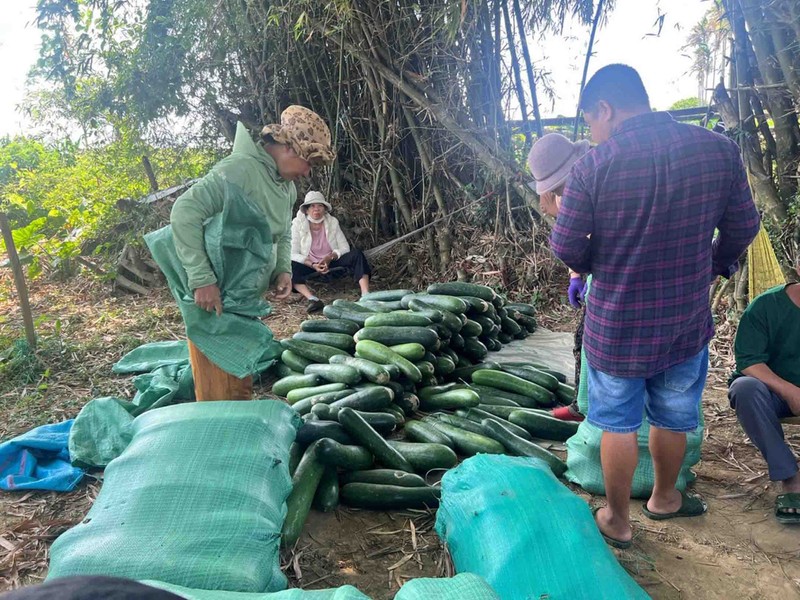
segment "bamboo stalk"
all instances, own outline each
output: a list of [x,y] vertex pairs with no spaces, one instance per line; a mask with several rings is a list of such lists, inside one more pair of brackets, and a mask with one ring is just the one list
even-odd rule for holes
[[528,120],[527,102],[522,82],[519,61],[517,57],[511,20],[508,8],[507,1],[501,0],[502,8],[507,36],[509,43],[509,52],[516,90],[521,112],[524,130],[527,137],[529,131]]
[[[440,216],[443,217],[447,214],[447,210],[441,190],[433,171],[433,164],[427,147],[422,139],[412,112],[407,106],[403,105],[403,110],[410,130],[418,150],[423,168],[428,173],[434,197],[438,207]],[[446,223],[438,230],[439,256],[440,263],[443,269],[450,264],[451,252],[452,246],[450,233]]]
[[604,0],[599,0],[592,24],[592,27],[585,60],[584,65],[581,83],[578,103],[573,130],[572,140],[576,141],[580,118],[580,95],[585,87],[589,64],[593,49],[593,45],[597,28],[602,11]]
[[0,231],[4,240],[9,258],[19,299],[27,341],[30,348],[35,349],[37,343],[32,313],[29,301],[28,291],[21,263],[15,246],[11,229],[6,213],[0,213]]
[[537,137],[541,138],[543,134],[543,130],[536,88],[535,76],[532,62],[529,51],[522,13],[520,7],[519,0],[513,0],[513,6],[517,22],[518,30],[523,58],[525,63],[529,86],[531,91],[531,101],[533,113],[535,121]]

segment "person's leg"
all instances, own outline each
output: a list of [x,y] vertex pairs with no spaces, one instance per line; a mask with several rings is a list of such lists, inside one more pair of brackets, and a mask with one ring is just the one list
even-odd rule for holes
[[309,267],[304,264],[292,261],[292,280],[293,288],[304,297],[308,301],[307,312],[311,313],[321,311],[325,305],[306,284],[307,277],[316,272],[313,268]]
[[648,392],[646,406],[647,417],[651,425],[649,447],[653,462],[655,479],[652,493],[646,505],[647,510],[655,514],[669,514],[677,512],[683,505],[683,496],[675,486],[683,463],[686,447],[686,433],[696,430],[699,425],[700,405],[708,368],[708,351],[705,347],[701,352],[689,359],[646,381]]
[[196,401],[247,400],[252,399],[253,383],[252,376],[239,379],[221,369],[204,355],[191,341],[187,341],[188,345],[190,362],[195,386]]
[[317,297],[310,289],[306,284],[302,283],[294,283],[293,286],[295,290],[308,300],[318,299]]
[[359,286],[360,290],[362,296],[369,293],[369,275],[363,275],[358,281]]
[[585,303],[580,310],[580,319],[574,337],[574,342],[573,355],[575,359],[575,396],[568,408],[568,414],[557,418],[561,418],[565,420],[582,421],[584,418],[579,409],[577,397],[580,384],[581,366],[581,355],[586,313]]
[[764,383],[753,377],[741,377],[732,382],[728,394],[729,400],[745,433],[761,453],[768,465],[769,476],[772,481],[782,481],[785,492],[800,492],[800,477],[798,477],[798,464],[791,449],[785,441],[780,419],[792,414],[786,402],[770,391]]
[[292,284],[295,290],[307,299],[317,298],[307,285],[306,282],[307,277],[315,272],[314,268],[309,267],[302,263],[291,261],[292,273]]
[[330,268],[344,268],[353,273],[354,280],[358,283],[362,295],[369,293],[369,280],[371,273],[371,269],[364,253],[358,249],[354,248],[336,260],[331,262]]
[[596,518],[601,532],[621,542],[629,541],[632,537],[632,532],[630,524],[629,505],[633,477],[638,460],[638,442],[636,433],[619,433],[603,432],[601,442],[601,461],[607,500],[607,507],[598,511]]
[[644,405],[645,381],[639,378],[621,378],[606,374],[588,365],[587,369],[589,398],[588,422],[603,431],[601,442],[601,462],[608,505],[596,512],[597,526],[603,534],[620,542],[629,542],[632,537],[629,516],[629,503],[633,476],[638,460],[637,431],[641,425]]
[[680,433],[654,427],[650,428],[649,449],[652,457],[655,477],[653,490],[647,503],[648,511],[666,514],[674,512],[680,509],[682,502],[681,494],[675,487],[685,454],[687,441],[685,433]]

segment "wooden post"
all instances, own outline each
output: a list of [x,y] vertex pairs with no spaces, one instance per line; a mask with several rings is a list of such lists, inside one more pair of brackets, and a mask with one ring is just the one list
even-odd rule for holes
[[150,185],[151,192],[157,192],[159,188],[155,175],[154,171],[147,155],[142,155],[142,163]]
[[21,264],[14,243],[9,222],[6,213],[0,213],[0,230],[4,240],[14,276],[15,284],[19,297],[19,302],[23,317],[27,340],[31,349],[36,348],[36,338],[32,314],[29,302],[27,289]]

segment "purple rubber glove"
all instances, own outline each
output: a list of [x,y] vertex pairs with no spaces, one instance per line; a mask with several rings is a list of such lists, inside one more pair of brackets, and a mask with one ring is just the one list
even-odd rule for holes
[[581,307],[584,301],[585,289],[585,281],[580,277],[571,277],[568,292],[569,303],[576,309]]

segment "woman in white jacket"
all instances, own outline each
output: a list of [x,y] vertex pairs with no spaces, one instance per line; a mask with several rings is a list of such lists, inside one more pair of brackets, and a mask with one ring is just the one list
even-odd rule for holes
[[315,272],[324,275],[337,268],[345,269],[353,273],[354,279],[358,282],[362,295],[368,293],[371,270],[366,258],[361,250],[350,248],[337,219],[330,214],[331,206],[325,199],[323,193],[316,191],[311,191],[306,194],[304,201],[292,223],[292,248],[291,252],[292,268],[292,282],[294,289],[308,300],[308,313],[321,311],[325,304],[306,286],[307,277]]

